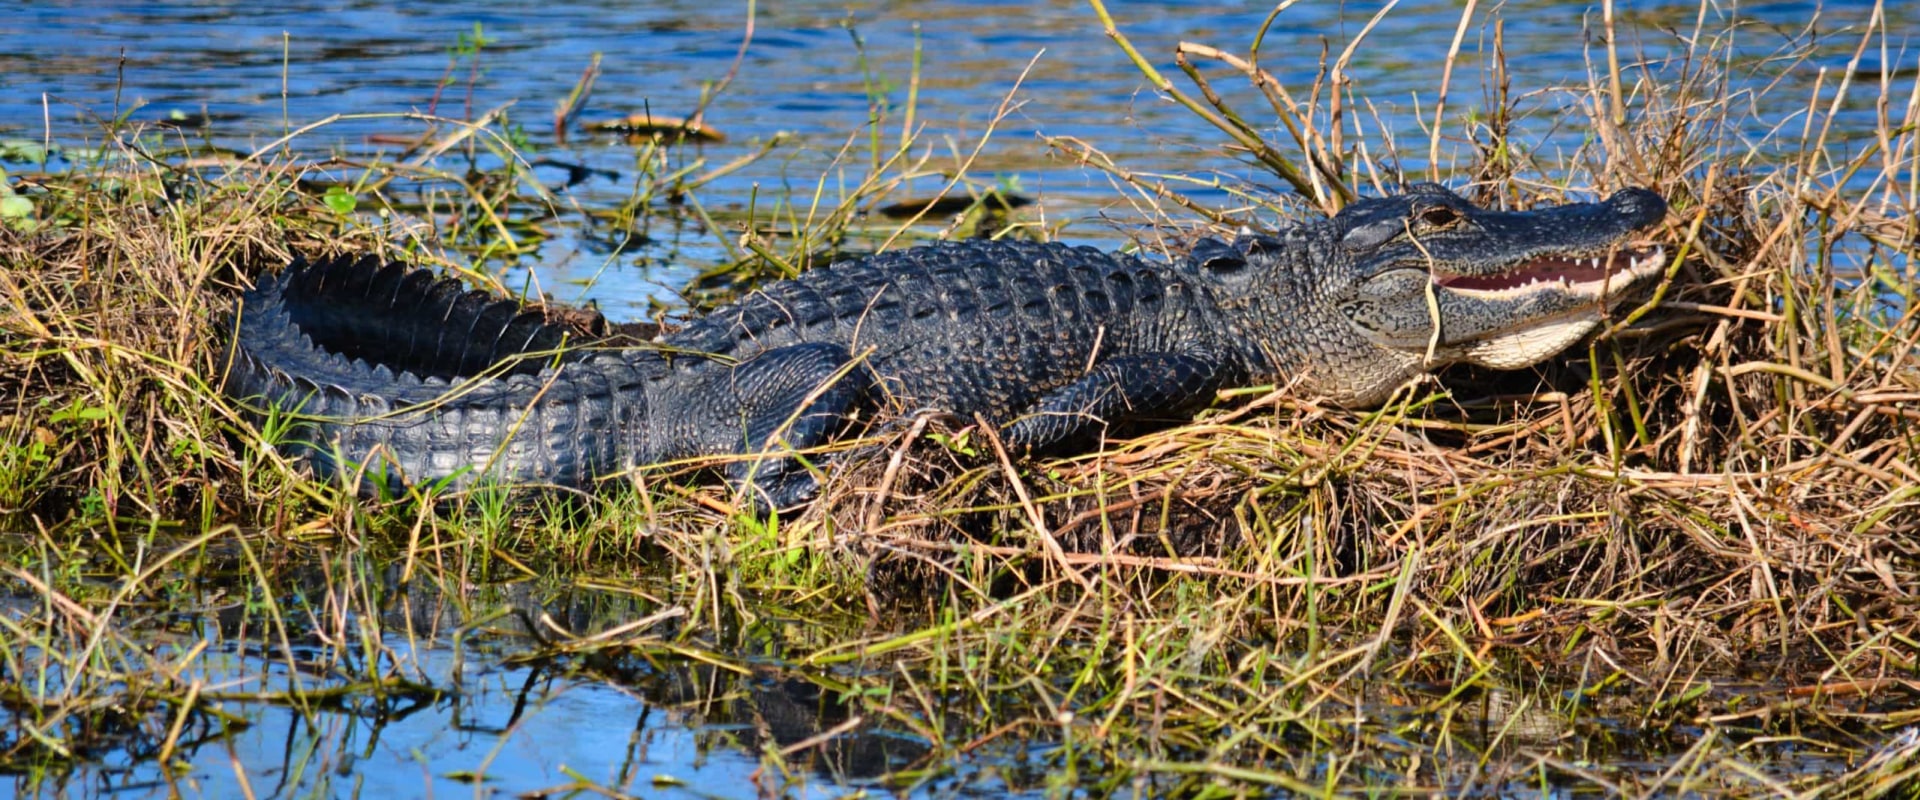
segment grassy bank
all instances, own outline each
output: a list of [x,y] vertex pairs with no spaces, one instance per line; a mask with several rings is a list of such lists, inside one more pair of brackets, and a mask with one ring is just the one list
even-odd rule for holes
[[[897,788],[948,780],[987,755],[1011,787],[1207,794],[1381,790],[1509,791],[1563,783],[1614,791],[1868,797],[1912,787],[1920,744],[1899,732],[1916,721],[1920,375],[1912,257],[1919,86],[1909,77],[1825,79],[1790,120],[1763,119],[1732,85],[1796,63],[1735,64],[1723,34],[1704,30],[1681,64],[1647,65],[1597,44],[1590,83],[1560,104],[1510,90],[1504,68],[1455,82],[1432,142],[1379,137],[1351,84],[1282,85],[1233,52],[1187,47],[1188,83],[1147,75],[1220,126],[1229,152],[1269,167],[1285,201],[1249,187],[1240,208],[1203,208],[1145,165],[1112,164],[1092,141],[1055,140],[1057,152],[1106,170],[1162,228],[1141,246],[1178,248],[1194,235],[1391,189],[1395,165],[1450,151],[1429,173],[1516,207],[1639,184],[1660,190],[1674,209],[1660,237],[1681,255],[1645,302],[1621,308],[1606,333],[1536,372],[1452,372],[1363,414],[1322,407],[1279,386],[1235,391],[1193,423],[1055,462],[1018,463],[967,421],[921,419],[876,442],[804,513],[763,524],[686,464],[643,472],[597,497],[433,504],[363,502],[308,480],[217,394],[222,317],[240,287],[295,253],[371,252],[467,269],[478,284],[566,208],[526,172],[533,157],[493,124],[395,117],[394,131],[420,140],[388,161],[350,164],[324,158],[325,125],[242,158],[167,153],[170,136],[126,131],[66,171],[10,163],[12,192],[33,206],[0,233],[0,502],[9,606],[0,619],[0,771],[52,775],[114,749],[163,763],[239,724],[230,705],[257,701],[308,710],[342,697],[434,697],[443,690],[394,626],[391,604],[413,586],[464,599],[459,629],[479,630],[518,607],[473,587],[523,580],[605,588],[632,602],[591,629],[540,617],[517,631],[529,659],[594,674],[608,658],[745,676],[770,667],[839,699],[818,740],[755,742],[767,788],[813,781],[835,738],[878,726],[914,737],[927,752],[886,779]],[[632,202],[608,215],[683,214],[702,220],[737,258],[691,294],[701,303],[839,248],[909,177],[944,169],[967,194],[966,154],[937,163],[919,142],[873,137],[842,156],[854,179],[718,221],[697,200],[704,180],[750,163],[698,166],[671,140],[642,147]],[[1508,134],[1564,110],[1593,136],[1576,152],[1542,153]],[[260,658],[228,682],[206,680],[227,643]],[[1872,133],[1840,137],[1833,119],[1866,103],[1879,117]],[[1455,112],[1465,84],[1486,89],[1471,113]],[[799,634],[774,624],[793,615],[824,627]],[[1010,236],[1045,236],[1041,225],[992,225]]]

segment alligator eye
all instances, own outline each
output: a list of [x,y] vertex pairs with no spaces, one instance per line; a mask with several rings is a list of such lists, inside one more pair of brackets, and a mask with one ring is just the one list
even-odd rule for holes
[[1218,276],[1230,276],[1242,272],[1248,265],[1246,259],[1236,255],[1224,256],[1217,255],[1206,259],[1202,265],[1203,269]]
[[1247,258],[1233,246],[1215,239],[1205,239],[1196,244],[1192,252],[1192,258],[1199,263],[1203,270],[1221,276],[1228,276],[1242,271],[1247,265]]
[[1440,230],[1457,223],[1461,218],[1460,213],[1451,207],[1444,205],[1434,205],[1426,208],[1418,212],[1416,218],[1420,226],[1427,230]]
[[1405,232],[1405,225],[1400,219],[1386,219],[1356,227],[1342,236],[1342,247],[1353,252],[1367,252],[1380,247]]

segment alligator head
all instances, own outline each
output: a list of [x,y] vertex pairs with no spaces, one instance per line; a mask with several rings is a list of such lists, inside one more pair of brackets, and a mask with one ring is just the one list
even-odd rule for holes
[[[1346,402],[1371,403],[1412,374],[1460,361],[1504,370],[1528,366],[1556,354],[1596,328],[1608,306],[1635,282],[1661,270],[1667,262],[1662,246],[1637,238],[1665,217],[1667,203],[1650,190],[1631,187],[1599,203],[1571,204],[1519,212],[1487,211],[1436,184],[1417,184],[1403,194],[1355,203],[1327,222],[1315,244],[1322,264],[1341,265],[1320,271],[1311,292],[1351,328],[1338,338],[1364,340],[1376,360],[1397,365],[1397,369],[1369,369],[1370,386],[1339,386],[1341,379],[1322,380],[1334,395],[1359,394]],[[1404,373],[1390,385],[1380,385],[1396,373]]]
[[1663,247],[1638,237],[1665,218],[1666,202],[1647,189],[1626,189],[1601,202],[1510,212],[1485,210],[1436,184],[1419,184],[1398,195],[1356,202],[1331,219],[1299,225],[1276,238],[1244,235],[1230,245],[1215,243],[1195,250],[1196,261],[1229,278],[1249,281],[1234,289],[1248,343],[1263,350],[1278,377],[1299,377],[1305,388],[1341,405],[1360,406],[1378,403],[1409,378],[1448,364],[1466,362],[1499,369],[1521,368],[1553,356],[1595,329],[1609,306],[1634,283],[1661,270],[1668,261]]
[[1663,247],[1634,237],[1664,219],[1666,204],[1656,193],[1640,188],[1626,189],[1599,203],[1562,205],[1525,212],[1485,211],[1437,184],[1418,184],[1405,194],[1355,203],[1334,219],[1339,248],[1350,258],[1352,283],[1334,301],[1351,324],[1373,343],[1442,363],[1465,362],[1501,369],[1521,368],[1556,354],[1596,328],[1608,303],[1639,279],[1660,271],[1667,261]]

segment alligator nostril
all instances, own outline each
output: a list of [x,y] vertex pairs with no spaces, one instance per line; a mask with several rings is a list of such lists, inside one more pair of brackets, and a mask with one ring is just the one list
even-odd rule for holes
[[1667,202],[1658,194],[1645,188],[1631,187],[1617,192],[1605,202],[1616,211],[1631,218],[1635,228],[1649,227],[1663,220],[1667,210]]

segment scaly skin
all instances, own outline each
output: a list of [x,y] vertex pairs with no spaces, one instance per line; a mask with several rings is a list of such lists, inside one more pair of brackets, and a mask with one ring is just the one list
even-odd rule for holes
[[[361,261],[298,265],[247,294],[238,317],[226,393],[260,407],[298,412],[289,450],[309,456],[325,477],[352,467],[363,489],[482,480],[581,487],[635,466],[706,456],[786,452],[825,443],[863,412],[927,408],[989,419],[1021,450],[1062,450],[1091,443],[1108,423],[1183,417],[1225,388],[1279,381],[1345,406],[1374,405],[1413,376],[1461,360],[1510,369],[1547,359],[1588,333],[1627,285],[1664,265],[1664,252],[1629,239],[1664,218],[1665,202],[1648,190],[1628,189],[1605,201],[1515,213],[1482,210],[1438,186],[1420,185],[1401,195],[1358,202],[1334,218],[1301,223],[1274,236],[1242,235],[1230,243],[1208,240],[1174,263],[1055,244],[964,242],[901,250],[822,268],[753,293],[645,349],[568,349],[559,328],[430,275]],[[729,474],[781,506],[808,496],[814,478],[789,457],[737,460]]]

